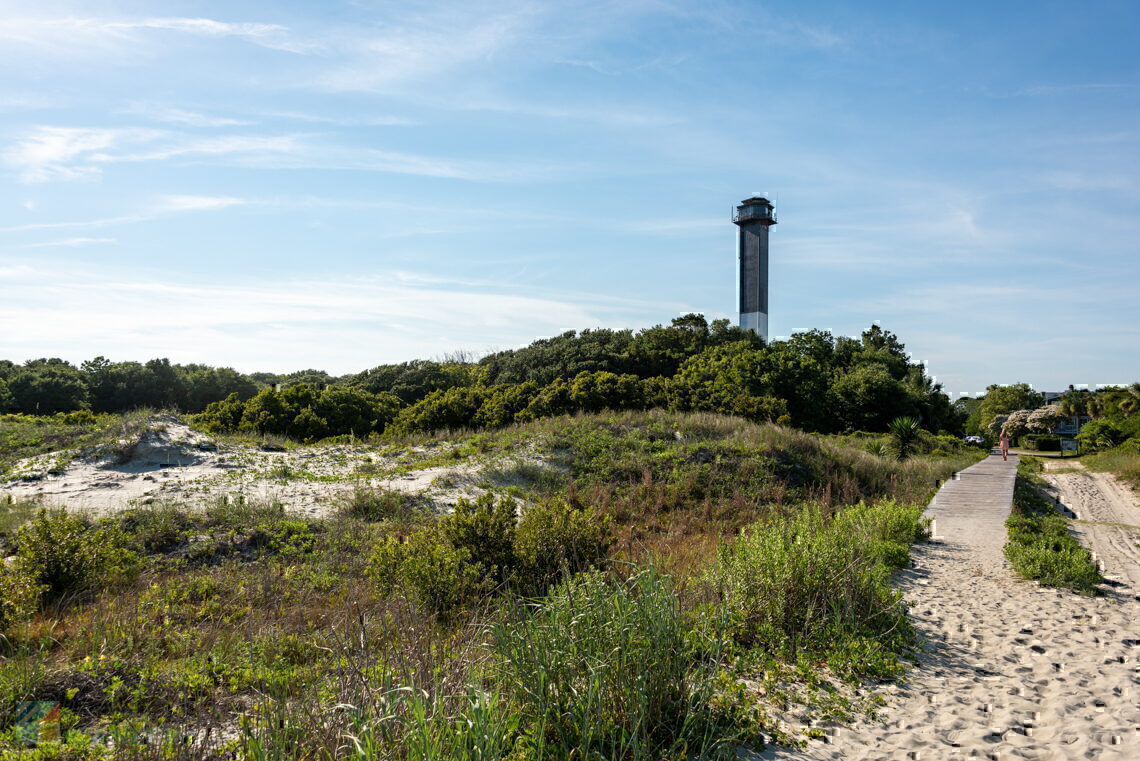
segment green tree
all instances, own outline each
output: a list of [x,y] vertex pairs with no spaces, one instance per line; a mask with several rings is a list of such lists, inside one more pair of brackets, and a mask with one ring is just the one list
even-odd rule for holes
[[81,369],[89,394],[90,408],[96,412],[117,412],[146,407],[162,407],[164,400],[164,394],[153,371],[138,362],[125,362],[115,363],[100,356],[81,364]]
[[202,411],[212,402],[223,400],[235,392],[244,400],[252,398],[260,389],[254,381],[231,368],[216,368],[203,365],[189,365],[180,368],[182,374],[183,396],[179,401],[179,405],[184,411],[196,413]]
[[404,363],[378,366],[348,378],[347,385],[378,394],[386,392],[396,395],[407,406],[423,399],[433,392],[473,385],[473,367],[456,363],[443,363],[427,360],[416,360]]
[[41,361],[30,362],[8,380],[8,388],[17,410],[26,414],[51,414],[86,409],[88,405],[88,391],[80,372],[73,366],[63,362]]
[[979,428],[986,429],[990,427],[995,416],[1008,414],[1014,411],[1023,409],[1030,410],[1035,409],[1043,404],[1043,395],[1033,390],[1027,383],[1018,383],[1006,386],[994,385],[988,386],[987,393],[981,403],[979,415]]
[[541,339],[524,348],[495,353],[481,359],[479,364],[486,369],[485,381],[489,384],[535,382],[544,387],[558,378],[569,380],[584,372],[606,371],[620,374],[636,371],[627,353],[633,338],[630,330],[616,331],[605,329],[570,331],[548,339]]
[[845,430],[886,431],[890,421],[897,417],[910,416],[913,412],[913,406],[901,383],[892,375],[886,366],[878,361],[856,365],[852,370],[839,376],[833,387],[833,392],[836,396],[841,427]]
[[631,374],[619,375],[603,372],[583,372],[576,376],[570,384],[569,397],[571,403],[576,411],[597,412],[604,410],[641,409],[644,405],[641,386],[638,377]]

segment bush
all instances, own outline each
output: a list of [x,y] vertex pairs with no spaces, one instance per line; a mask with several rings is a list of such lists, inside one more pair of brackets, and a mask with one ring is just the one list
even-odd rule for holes
[[578,510],[562,500],[540,503],[526,510],[520,521],[515,501],[507,497],[497,498],[489,492],[474,500],[459,499],[452,514],[441,517],[435,525],[413,533],[405,544],[392,537],[379,544],[370,559],[369,574],[383,593],[400,590],[436,614],[445,617],[475,602],[497,588],[513,587],[526,594],[541,594],[561,573],[578,573],[603,562],[612,543],[611,524],[592,509]]
[[437,529],[441,539],[468,557],[470,562],[482,566],[484,576],[496,584],[512,580],[518,562],[514,546],[517,517],[517,507],[515,501],[509,497],[496,498],[490,491],[471,501],[465,498],[458,499],[452,513],[441,518]]
[[229,432],[240,430],[291,437],[303,441],[313,441],[333,435],[365,436],[383,431],[394,418],[399,407],[399,399],[388,393],[375,394],[356,388],[335,386],[319,389],[307,383],[301,383],[282,390],[266,389],[245,401],[236,392],[223,400],[210,403],[202,413],[195,418],[195,424],[209,432]]
[[495,649],[501,661],[501,684],[530,729],[535,758],[558,759],[622,759],[628,761],[717,756],[735,757],[730,739],[712,731],[708,706],[712,693],[712,669],[699,663],[707,655],[688,646],[689,636],[677,597],[666,578],[651,570],[643,570],[626,582],[612,582],[600,573],[587,573],[559,584],[529,618],[494,627]]
[[1024,578],[1039,581],[1042,585],[1063,587],[1088,595],[1099,594],[1098,584],[1102,581],[1098,568],[1089,554],[1069,531],[1068,522],[1038,490],[1032,474],[1035,465],[1021,463],[1015,483],[1013,513],[1006,522],[1008,537],[1004,552],[1015,572]]
[[1022,437],[1020,444],[1027,449],[1037,451],[1060,451],[1061,447],[1061,441],[1059,436],[1048,434],[1029,434]]
[[1090,421],[1084,425],[1076,437],[1082,449],[1087,450],[1098,451],[1114,447],[1126,440],[1127,434],[1113,421],[1101,419]]
[[12,626],[24,620],[36,610],[45,587],[36,580],[35,574],[31,573],[24,562],[18,560],[11,564],[0,564],[0,634],[4,633]]
[[57,599],[70,594],[86,594],[131,580],[138,572],[138,556],[126,548],[122,534],[110,526],[94,526],[85,519],[70,515],[64,510],[41,510],[35,518],[19,528],[16,534],[17,553],[38,582],[45,586],[45,595],[50,599]]
[[377,544],[369,563],[368,574],[381,593],[402,592],[439,617],[446,618],[469,606],[489,592],[491,588],[482,565],[473,561],[469,550],[456,548],[428,530],[414,533],[403,543],[392,536]]
[[519,565],[518,578],[523,589],[541,593],[561,574],[574,574],[603,564],[614,541],[609,516],[599,516],[593,508],[577,509],[561,498],[538,503],[524,510],[518,522],[515,537],[515,550]]

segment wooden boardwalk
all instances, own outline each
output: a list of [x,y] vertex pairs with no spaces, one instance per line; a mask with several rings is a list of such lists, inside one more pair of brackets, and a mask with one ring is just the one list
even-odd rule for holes
[[942,486],[929,505],[925,514],[934,519],[932,529],[933,539],[956,544],[965,544],[984,551],[1000,553],[1006,537],[1004,523],[1010,513],[1018,458],[1012,454],[1006,462],[998,455],[992,455],[956,474]]

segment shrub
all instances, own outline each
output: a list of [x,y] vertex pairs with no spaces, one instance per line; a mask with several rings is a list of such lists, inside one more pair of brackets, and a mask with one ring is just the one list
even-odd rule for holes
[[1068,530],[1068,522],[1038,490],[1034,481],[1033,470],[1040,467],[1037,463],[1024,462],[1019,464],[1014,493],[1013,512],[1006,523],[1008,540],[1004,548],[1005,555],[1015,571],[1024,578],[1039,581],[1042,585],[1064,587],[1085,594],[1099,594],[1098,584],[1102,581],[1098,568],[1088,553]]
[[1028,434],[1021,438],[1021,445],[1028,449],[1038,451],[1060,451],[1061,447],[1061,441],[1059,436],[1047,434]]
[[496,498],[490,491],[473,500],[459,499],[452,514],[441,517],[435,525],[413,533],[405,544],[391,537],[376,546],[369,564],[369,574],[382,593],[401,590],[433,612],[445,617],[475,602],[497,588],[515,587],[523,593],[540,594],[560,573],[576,573],[602,563],[612,543],[611,524],[592,509],[578,510],[562,500],[540,503],[525,511],[520,521],[515,501],[507,497]]
[[280,519],[259,524],[250,539],[254,544],[263,545],[269,553],[289,556],[296,556],[311,552],[316,546],[317,536],[312,525],[301,519]]
[[910,458],[914,453],[920,437],[920,424],[917,418],[905,416],[892,419],[887,427],[890,435],[890,449],[898,461],[904,461]]
[[519,565],[519,581],[524,589],[541,592],[561,574],[574,574],[600,565],[604,562],[613,543],[612,527],[608,516],[601,516],[592,508],[578,509],[561,499],[553,499],[538,503],[524,510],[518,522],[515,537],[515,550]]
[[392,536],[377,544],[369,563],[368,574],[381,593],[402,592],[436,615],[446,618],[467,607],[490,591],[491,586],[482,565],[473,561],[469,549],[458,549],[430,531],[419,531],[402,543]]
[[452,513],[441,518],[438,524],[438,532],[442,540],[466,555],[470,562],[483,566],[483,575],[498,583],[510,580],[517,565],[517,559],[514,546],[517,517],[517,507],[515,501],[509,497],[496,498],[491,492],[486,492],[473,501],[463,498],[458,499]]
[[1113,421],[1100,419],[1087,422],[1081,429],[1076,437],[1082,448],[1097,451],[1111,448],[1121,443],[1127,438],[1127,434]]
[[0,564],[0,634],[7,631],[10,627],[24,620],[34,612],[45,589],[44,585],[38,583],[35,576],[27,567],[25,562],[18,560],[11,564]]
[[37,582],[44,585],[46,596],[54,600],[73,593],[84,594],[131,580],[138,572],[138,556],[126,548],[122,534],[110,526],[94,526],[85,519],[70,515],[64,510],[41,510],[35,518],[19,528],[16,535],[18,555],[35,576]]
[[182,542],[185,535],[193,526],[193,520],[186,512],[172,505],[161,504],[152,506],[132,509],[121,514],[118,519],[118,525],[129,539],[129,548],[147,553],[156,553],[168,551]]

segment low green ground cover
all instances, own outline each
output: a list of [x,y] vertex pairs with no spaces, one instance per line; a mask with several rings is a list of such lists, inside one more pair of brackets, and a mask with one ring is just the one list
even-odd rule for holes
[[903,603],[889,584],[890,569],[907,563],[909,544],[922,536],[921,509],[937,481],[977,459],[971,451],[917,457],[902,463],[868,453],[859,445],[716,415],[648,412],[553,418],[461,439],[448,452],[541,454],[483,474],[498,494],[460,504],[451,516],[434,516],[413,498],[362,487],[344,498],[335,516],[319,520],[288,513],[282,505],[221,498],[194,510],[156,504],[93,522],[9,503],[0,539],[17,558],[0,581],[8,623],[0,668],[0,724],[18,699],[60,701],[68,742],[25,750],[12,735],[0,738],[0,749],[11,758],[466,759],[664,759],[733,757],[735,746],[798,741],[778,719],[773,702],[806,701],[819,716],[846,715],[859,708],[835,688],[836,681],[891,678],[913,645]]
[[1069,531],[1069,521],[1040,491],[1044,485],[1037,473],[1040,469],[1039,461],[1026,457],[1019,463],[1013,503],[1013,512],[1007,521],[1008,539],[1004,549],[1007,558],[1017,573],[1024,578],[1038,581],[1044,585],[1061,587],[1091,595],[1099,594],[1099,588],[1102,578],[1089,553]]

